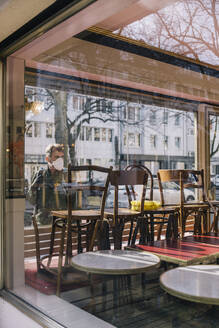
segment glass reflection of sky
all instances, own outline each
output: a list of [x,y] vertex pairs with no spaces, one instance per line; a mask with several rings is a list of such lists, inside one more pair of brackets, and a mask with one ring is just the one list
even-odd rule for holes
[[132,23],[114,32],[114,33],[134,39],[155,47],[182,55],[214,65],[219,65],[218,29],[219,19],[219,3],[217,0],[215,4],[209,0],[187,0],[185,1],[179,1],[152,14],[148,15],[143,18]]

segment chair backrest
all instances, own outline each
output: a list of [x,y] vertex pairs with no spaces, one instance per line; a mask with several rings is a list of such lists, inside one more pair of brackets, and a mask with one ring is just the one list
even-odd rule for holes
[[[148,175],[149,180],[148,181],[150,181],[149,190],[150,188],[149,200],[153,200],[153,190],[154,184],[152,172],[145,166],[141,164],[132,164],[134,165],[130,165],[125,168],[126,171],[139,169],[140,170],[145,170]],[[148,182],[147,183],[147,189],[148,187]]]
[[[67,195],[68,211],[70,216],[73,208],[72,200],[74,194],[77,198],[77,207],[82,208],[91,208],[100,209],[102,218],[103,217],[110,177],[110,174],[112,170],[112,167],[108,168],[92,165],[74,166],[70,164],[68,166],[68,176]],[[98,174],[99,179],[94,179],[95,174]],[[83,195],[85,192],[90,194],[88,195]]]
[[182,169],[176,170],[171,170],[165,169],[167,170],[159,170],[157,176],[158,174],[158,181],[160,190],[161,200],[161,204],[164,205],[164,192],[163,183],[168,182],[175,182],[179,185],[180,189],[180,203],[182,206],[185,202],[185,195],[184,191],[186,187],[187,188],[194,189],[199,191],[199,197],[202,201],[206,201],[205,196],[204,177],[204,173],[203,169],[199,170],[180,170]]
[[112,171],[110,174],[110,182],[112,186],[114,186],[115,191],[114,198],[114,206],[115,212],[117,208],[118,210],[119,190],[119,186],[125,186],[126,191],[128,199],[129,207],[130,209],[131,207],[131,201],[136,199],[135,198],[135,193],[134,186],[141,185],[142,187],[143,185],[140,199],[141,203],[141,212],[143,212],[144,208],[144,203],[146,192],[146,188],[148,180],[148,174],[143,168],[134,168],[126,170],[120,170]]

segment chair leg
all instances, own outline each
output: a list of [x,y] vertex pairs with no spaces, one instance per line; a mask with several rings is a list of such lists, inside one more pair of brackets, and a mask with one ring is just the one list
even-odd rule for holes
[[56,295],[59,296],[60,296],[61,281],[62,267],[63,259],[64,245],[65,229],[65,225],[63,225],[61,234],[60,247],[59,252],[58,265],[57,282],[57,286]]
[[55,235],[56,221],[54,220],[52,224],[51,236],[50,247],[48,259],[47,265],[48,267],[50,266],[53,252],[54,244]]
[[160,240],[161,235],[164,224],[163,221],[161,224],[160,222],[157,232],[157,240]]
[[133,229],[133,225],[134,221],[135,220],[131,219],[130,229],[129,233],[128,242],[128,246],[130,246],[132,237]]
[[35,236],[36,252],[37,269],[37,271],[40,271],[41,266],[40,255],[40,244],[39,233],[38,226],[35,215],[32,216],[33,227],[34,225]]
[[82,253],[83,251],[82,244],[81,231],[81,227],[79,222],[77,220],[77,227],[78,241],[78,254]]
[[194,230],[194,234],[199,234],[200,236],[201,232],[201,221],[200,212],[199,212],[195,214],[195,219]]
[[166,231],[166,239],[171,239],[171,238],[173,234],[173,224],[174,216],[171,214],[170,213],[168,220]]
[[96,237],[100,222],[100,220],[97,220],[95,224],[94,230],[92,235],[90,244],[89,249],[89,251],[92,251],[94,246],[94,244]]
[[139,219],[138,219],[136,224],[132,238],[130,241],[130,243],[128,243],[128,247],[129,246],[131,242],[131,246],[134,246],[136,241],[136,238],[138,233],[139,227],[140,229]]

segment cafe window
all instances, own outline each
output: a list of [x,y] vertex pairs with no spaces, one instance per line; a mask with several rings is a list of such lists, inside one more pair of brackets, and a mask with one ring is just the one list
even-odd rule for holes
[[[101,29],[88,26],[90,21],[95,25],[95,20],[89,18],[89,6],[87,6],[87,15],[79,20],[68,17],[68,29],[62,29],[61,38],[56,40],[61,34],[49,32],[54,38],[47,43],[47,32],[43,34],[44,44],[39,40],[39,46],[36,50],[29,45],[25,60],[25,72],[21,79],[25,76],[26,92],[31,102],[39,99],[44,103],[44,109],[35,113],[31,110],[25,112],[25,174],[24,178],[30,186],[34,173],[47,165],[45,149],[52,142],[64,145],[64,174],[69,163],[76,165],[96,164],[108,167],[112,166],[115,171],[137,163],[145,164],[155,177],[160,168],[194,168],[198,157],[195,153],[197,143],[195,130],[200,101],[207,102],[210,92],[215,93],[212,97],[216,102],[217,94],[213,87],[214,83],[210,81],[210,89],[206,78],[202,78],[201,66],[196,66],[195,60],[191,62],[181,58],[182,54],[176,57],[172,53],[156,50],[156,44],[149,48],[147,42],[157,38],[157,29],[146,41],[142,38],[133,42],[130,38],[138,36],[138,23],[128,36],[124,35],[126,28],[117,15],[108,19],[104,16]],[[29,228],[32,229],[32,215],[34,211],[34,205],[29,205],[28,198],[25,202],[25,237]],[[55,190],[60,191],[64,200],[66,189],[66,175],[55,183]],[[13,179],[15,175],[22,176],[20,162],[14,162],[12,157],[8,156],[8,162],[13,163],[14,167],[10,174]],[[60,296],[75,305],[75,292],[63,290]],[[36,255],[29,244],[25,244],[25,263]],[[193,85],[198,89],[203,85],[204,96],[197,98],[193,89]],[[91,189],[91,195],[88,206],[95,206],[97,196]],[[79,304],[88,310],[90,299],[86,296]],[[41,230],[49,231],[47,219],[39,224]],[[81,182],[96,181],[92,176],[81,177]],[[217,153],[212,158],[212,167],[217,170]],[[84,290],[89,290],[88,285],[84,286],[80,275],[78,285]],[[43,251],[48,252],[49,235]],[[100,175],[97,180],[101,187],[104,180]],[[124,20],[133,21],[133,17],[124,15]],[[18,139],[19,134],[15,126],[12,130]],[[73,233],[75,241],[73,252],[77,252],[75,233]],[[57,277],[49,278],[55,286]],[[206,75],[208,79],[217,80],[215,76]],[[106,31],[106,27],[113,21],[114,25]],[[143,37],[148,29],[144,29],[141,23]],[[83,16],[83,11],[78,11],[76,16]],[[49,204],[49,212],[53,211],[53,205]],[[147,19],[154,15],[147,12]],[[120,31],[115,37],[117,26]],[[39,138],[37,143],[32,136]],[[7,148],[10,153],[11,142]],[[157,12],[157,7],[150,12]],[[211,148],[214,141],[211,137]],[[29,227],[26,218],[31,222]],[[160,32],[166,32],[161,27]],[[22,201],[25,194],[21,194]],[[80,201],[87,201],[88,197]],[[205,65],[204,72],[208,69]],[[94,6],[98,2],[93,1]],[[64,35],[68,32],[68,38]]]

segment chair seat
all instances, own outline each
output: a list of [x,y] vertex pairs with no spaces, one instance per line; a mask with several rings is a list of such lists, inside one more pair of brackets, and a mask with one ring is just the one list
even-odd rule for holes
[[168,206],[162,206],[156,209],[146,210],[143,212],[146,214],[151,214],[149,215],[158,214],[168,214],[176,212],[179,208],[179,207],[175,205],[172,205]]
[[[75,220],[81,220],[83,217],[90,220],[95,220],[99,218],[100,218],[100,211],[96,210],[72,210],[72,219]],[[68,212],[67,210],[62,210],[64,211],[52,211],[52,215],[57,217],[60,218],[67,220]]]
[[[132,210],[128,208],[118,208],[118,217],[128,217],[126,216],[131,217],[138,217],[141,213],[142,212]],[[110,217],[112,216],[113,218],[114,213],[114,209],[112,208],[107,209],[107,207],[104,212],[104,216],[106,217]]]

